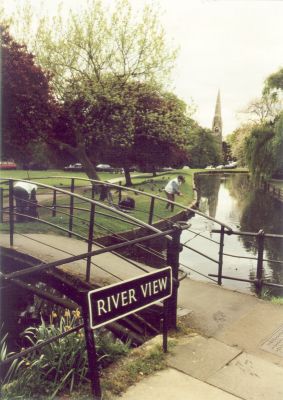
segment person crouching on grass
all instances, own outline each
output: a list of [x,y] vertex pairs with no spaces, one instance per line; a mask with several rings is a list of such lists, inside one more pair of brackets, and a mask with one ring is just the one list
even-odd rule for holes
[[[181,175],[177,176],[179,177],[173,179],[168,182],[164,189],[168,200],[173,201],[175,201],[175,194],[176,194],[180,196],[183,194],[180,192],[180,188],[181,184],[185,182],[185,178]],[[175,210],[174,209],[174,204],[168,202],[166,205],[166,209],[169,209],[170,205],[171,207],[171,211]]]

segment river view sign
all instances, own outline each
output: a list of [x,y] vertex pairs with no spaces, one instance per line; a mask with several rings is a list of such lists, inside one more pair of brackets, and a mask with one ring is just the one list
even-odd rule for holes
[[166,267],[157,271],[151,272],[141,276],[94,290],[88,292],[88,300],[90,320],[90,325],[91,329],[95,329],[109,323],[145,308],[153,304],[166,299],[172,295],[172,271],[171,267]]

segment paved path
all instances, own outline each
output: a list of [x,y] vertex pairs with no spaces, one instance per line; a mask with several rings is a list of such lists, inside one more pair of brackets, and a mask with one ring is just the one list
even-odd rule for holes
[[194,334],[184,338],[172,351],[167,358],[168,368],[151,376],[146,378],[136,385],[131,387],[120,399],[125,400],[231,400],[235,399],[256,400],[283,400],[283,306],[273,304],[260,300],[253,296],[224,289],[213,284],[194,281],[186,278],[181,284],[179,295],[180,314],[188,313],[185,319],[186,325],[197,330],[199,334]]
[[[251,295],[228,290],[211,283],[205,283],[186,279],[181,282],[179,290],[179,314],[187,326],[196,330],[197,334],[187,335],[170,353],[167,358],[168,368],[145,379],[131,388],[118,399],[125,400],[229,400],[237,399],[254,400],[283,400],[283,306],[270,304]],[[64,257],[63,248],[73,254],[86,251],[87,244],[79,240],[49,235],[29,235],[25,238],[15,235],[15,250],[24,251],[48,262],[57,257]],[[94,263],[105,268],[111,268],[112,272],[121,274],[125,279],[142,273],[137,268],[133,269],[126,262],[111,254],[96,257]],[[85,262],[77,262],[63,268],[71,268],[81,274],[85,273]],[[109,275],[95,267],[92,273],[94,278],[109,280]],[[8,236],[1,235],[0,244],[8,246]],[[46,244],[51,244],[54,248],[47,247],[31,239],[35,239]]]
[[[42,234],[24,234],[26,235],[14,234],[14,244],[13,249],[19,252],[30,255],[43,261],[48,263],[53,261],[88,252],[87,243],[81,240],[56,235]],[[92,257],[92,262],[90,280],[94,282],[101,282],[105,284],[111,283],[119,281],[119,276],[123,279],[128,279],[146,273],[138,267],[140,267],[149,272],[151,268],[136,262],[137,268],[125,260],[111,253],[105,253]],[[65,264],[60,267],[63,271],[73,274],[85,280],[86,266],[86,260],[84,259],[69,264]],[[0,245],[4,246],[9,248],[9,235],[1,234],[0,239]],[[92,250],[98,249],[98,246],[93,246]]]

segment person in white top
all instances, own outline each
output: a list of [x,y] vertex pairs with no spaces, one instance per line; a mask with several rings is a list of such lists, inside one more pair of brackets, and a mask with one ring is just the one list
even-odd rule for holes
[[16,211],[17,213],[16,218],[17,222],[23,222],[29,219],[24,216],[26,215],[33,216],[33,217],[37,216],[36,203],[37,205],[36,197],[37,185],[26,182],[19,181],[15,183],[13,190],[16,203]]
[[[177,176],[179,177],[173,179],[168,182],[164,189],[168,200],[173,201],[175,201],[175,194],[176,194],[180,196],[183,194],[180,192],[180,188],[181,184],[185,182],[185,178],[181,175]],[[175,210],[174,209],[174,204],[168,202],[166,205],[166,209],[170,209],[168,208],[171,207],[171,211]]]

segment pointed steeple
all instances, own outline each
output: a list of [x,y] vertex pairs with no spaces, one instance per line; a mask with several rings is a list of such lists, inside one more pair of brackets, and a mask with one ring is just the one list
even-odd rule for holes
[[221,108],[220,91],[219,89],[216,102],[215,113],[212,126],[212,131],[214,136],[218,138],[219,142],[222,143],[222,125]]

